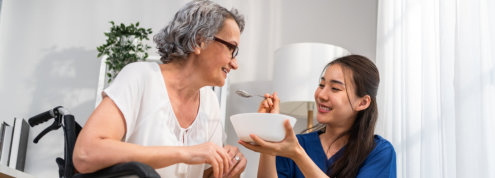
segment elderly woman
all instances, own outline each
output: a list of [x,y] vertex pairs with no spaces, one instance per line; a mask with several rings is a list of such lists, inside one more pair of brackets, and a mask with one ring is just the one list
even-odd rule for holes
[[82,173],[89,173],[122,162],[136,161],[151,165],[162,177],[202,177],[206,171],[215,177],[228,176],[236,177],[245,169],[246,160],[236,147],[221,145],[224,139],[217,98],[209,86],[223,86],[229,72],[238,68],[236,58],[241,33],[244,27],[243,17],[234,9],[230,11],[210,1],[200,0],[190,2],[177,12],[172,21],[162,30],[154,36],[163,64],[148,62],[138,62],[127,65],[103,93],[103,99],[87,121],[76,142],[73,159],[76,169]]

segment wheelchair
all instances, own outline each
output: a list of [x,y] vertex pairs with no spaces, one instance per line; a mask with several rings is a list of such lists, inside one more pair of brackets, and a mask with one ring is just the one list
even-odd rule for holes
[[41,123],[47,122],[51,119],[55,120],[50,126],[43,130],[40,134],[36,136],[33,142],[36,143],[45,135],[49,132],[55,130],[62,128],[64,133],[64,158],[55,158],[59,169],[59,178],[99,178],[122,177],[156,178],[160,177],[156,171],[150,166],[143,163],[137,162],[120,163],[98,171],[93,173],[85,174],[76,173],[72,160],[73,151],[77,137],[82,128],[75,120],[74,116],[70,114],[68,110],[61,106],[57,106],[57,107],[32,117],[28,121],[30,126],[33,127]]

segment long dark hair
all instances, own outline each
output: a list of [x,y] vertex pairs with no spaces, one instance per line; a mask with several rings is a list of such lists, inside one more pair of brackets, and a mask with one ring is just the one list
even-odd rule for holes
[[[336,139],[348,134],[348,140],[343,151],[338,156],[336,161],[329,168],[326,174],[332,177],[356,177],[360,167],[369,154],[375,147],[374,138],[374,130],[378,115],[376,96],[379,83],[379,73],[377,68],[373,62],[364,56],[356,55],[349,55],[337,59],[326,65],[322,73],[331,65],[336,64],[340,64],[344,72],[344,76],[351,74],[353,77],[355,93],[359,98],[369,94],[371,99],[369,107],[361,111],[359,111],[353,124],[350,129],[342,135],[341,135]],[[320,126],[319,132],[326,130]]]

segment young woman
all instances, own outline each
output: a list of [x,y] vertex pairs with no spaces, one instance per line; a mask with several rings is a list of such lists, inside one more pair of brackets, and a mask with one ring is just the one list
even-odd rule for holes
[[[243,17],[234,9],[230,11],[211,1],[205,0],[196,0],[190,2],[177,12],[172,21],[154,37],[163,64],[148,62],[138,62],[127,65],[103,93],[103,99],[88,120],[79,135],[75,147],[73,157],[75,167],[79,172],[88,173],[122,162],[138,161],[153,166],[162,177],[199,177],[208,176],[221,177],[226,175],[236,177],[245,169],[246,160],[236,147],[222,145],[223,133],[220,118],[218,102],[214,93],[208,86],[223,86],[228,73],[238,68],[236,57],[241,33],[244,27]],[[211,165],[208,170],[205,164]]]
[[[392,144],[380,136],[373,134],[378,115],[377,111],[376,96],[379,83],[379,74],[375,65],[367,58],[357,55],[350,55],[335,60],[326,65],[315,93],[315,100],[317,108],[317,119],[319,125],[316,131],[310,133],[295,135],[288,121],[285,121],[286,135],[285,139],[277,143],[267,142],[254,135],[250,135],[256,144],[251,144],[240,141],[238,142],[247,148],[260,153],[260,161],[258,171],[258,177],[292,177],[296,178],[309,177],[313,178],[320,177],[388,177],[396,177],[396,167],[395,152]],[[270,113],[279,113],[279,99],[275,92],[273,95],[265,94],[266,99],[260,104],[259,112]]]

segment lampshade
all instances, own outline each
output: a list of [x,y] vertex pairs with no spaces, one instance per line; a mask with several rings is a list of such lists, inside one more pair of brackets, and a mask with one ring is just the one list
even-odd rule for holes
[[[307,106],[314,107],[314,93],[319,83],[321,73],[326,64],[337,58],[350,54],[346,49],[334,45],[319,43],[297,43],[285,46],[276,50],[274,56],[275,57],[274,64],[273,89],[277,92],[281,102],[281,113],[287,114],[297,118],[308,118],[308,110],[313,111],[315,110],[311,108]],[[308,120],[308,128],[310,124],[309,122],[313,117]]]

